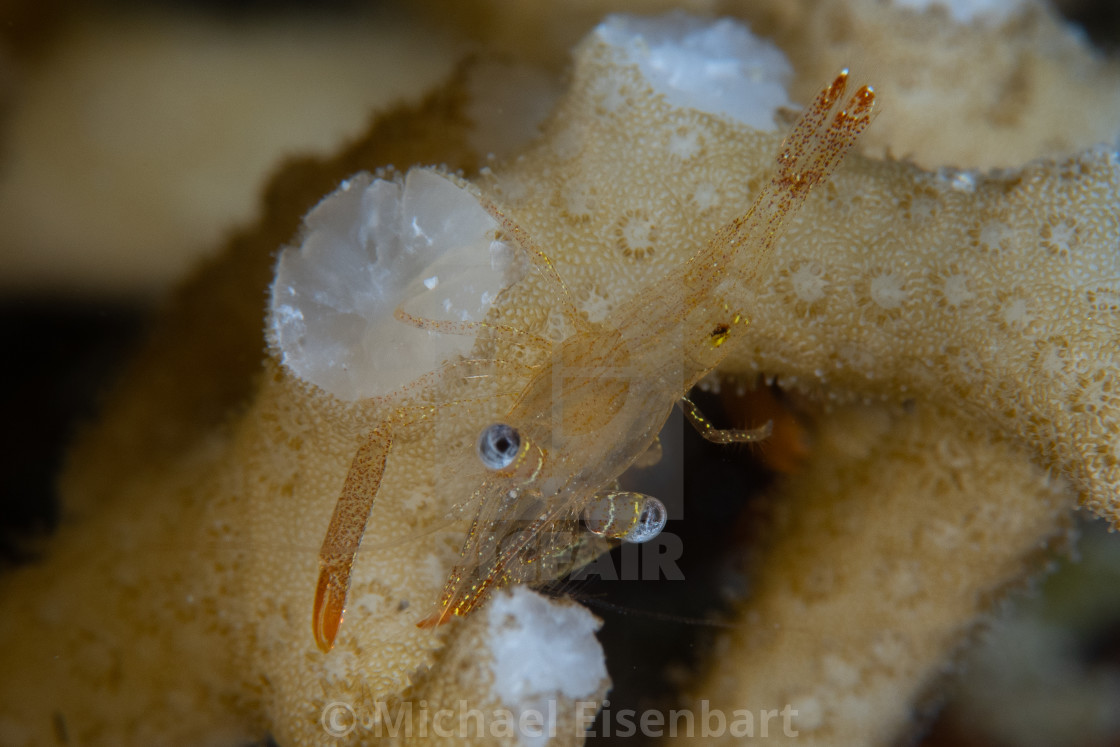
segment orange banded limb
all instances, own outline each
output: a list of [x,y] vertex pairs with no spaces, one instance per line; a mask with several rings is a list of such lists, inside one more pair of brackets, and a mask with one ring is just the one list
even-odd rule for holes
[[374,431],[354,456],[319,553],[319,573],[314,602],[312,626],[315,640],[319,649],[325,653],[332,649],[344,615],[347,596],[350,587],[353,562],[365,531],[369,516],[383,475],[392,438],[387,426]]

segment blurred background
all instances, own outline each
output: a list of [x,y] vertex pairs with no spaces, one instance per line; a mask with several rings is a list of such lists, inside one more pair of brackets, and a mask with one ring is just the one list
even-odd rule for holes
[[[233,230],[257,218],[262,187],[288,157],[332,153],[362,133],[376,114],[400,102],[418,101],[485,37],[485,18],[438,2],[195,0],[144,2],[0,0],[0,345],[6,364],[0,370],[0,571],[35,559],[60,517],[54,483],[73,435],[96,416],[100,398],[175,283],[219,248]],[[1084,522],[1081,549],[1028,595],[1014,594],[975,652],[951,670],[917,716],[924,745],[1120,745],[1120,541],[1097,523]],[[680,563],[689,584],[644,584],[569,582],[558,588],[582,596],[606,622],[602,635],[613,679],[612,709],[651,707],[670,700],[682,677],[709,647],[724,599],[750,591],[735,570],[743,537],[736,528],[752,510],[743,485],[764,486],[777,467],[703,442],[683,428],[687,520],[669,525],[688,549]],[[1062,0],[1059,8],[1106,54],[1115,54],[1120,36],[1120,4],[1113,0]],[[578,38],[590,9],[606,3],[577,2],[557,36]],[[705,409],[732,412],[753,405],[712,400]],[[626,5],[662,9],[670,2],[631,2]]]

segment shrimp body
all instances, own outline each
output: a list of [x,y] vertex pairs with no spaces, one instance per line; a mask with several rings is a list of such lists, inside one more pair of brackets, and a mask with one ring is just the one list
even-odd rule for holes
[[[718,365],[750,326],[746,313],[733,302],[746,283],[764,274],[784,220],[803,203],[811,188],[830,174],[870,121],[875,94],[865,85],[838,107],[848,81],[846,70],[818,95],[783,143],[776,173],[747,212],[724,226],[689,261],[650,292],[636,294],[600,322],[589,322],[575,309],[567,290],[547,256],[515,222],[483,198],[483,205],[554,287],[573,332],[557,344],[535,338],[548,354],[513,398],[500,423],[484,431],[478,455],[458,455],[464,483],[474,487],[462,505],[478,508],[455,569],[449,575],[437,611],[418,624],[428,628],[473,611],[496,588],[511,582],[547,578],[538,571],[543,560],[556,550],[579,550],[576,534],[552,531],[577,524],[582,511],[598,499],[613,500],[632,509],[634,523],[642,512],[642,497],[615,491],[615,479],[650,448],[673,407],[705,375]],[[352,564],[397,430],[430,416],[433,408],[399,408],[374,430],[356,453],[322,546],[313,620],[316,643],[324,651],[331,650],[342,620]],[[684,399],[691,422],[711,430]],[[479,333],[511,334],[516,332],[491,328]],[[482,458],[485,469],[465,466]],[[758,436],[739,431],[744,441]]]

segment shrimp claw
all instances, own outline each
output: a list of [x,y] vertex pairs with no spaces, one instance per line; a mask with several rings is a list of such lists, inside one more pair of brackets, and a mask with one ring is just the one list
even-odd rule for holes
[[313,614],[313,633],[318,648],[325,653],[332,649],[344,615],[346,600],[350,585],[353,562],[365,531],[369,515],[383,475],[393,436],[386,423],[371,434],[354,456],[319,553],[320,570],[315,595]]

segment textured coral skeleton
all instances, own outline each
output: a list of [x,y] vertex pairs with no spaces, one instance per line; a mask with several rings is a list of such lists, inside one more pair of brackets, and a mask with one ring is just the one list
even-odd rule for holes
[[[447,515],[430,468],[441,456],[431,438],[402,439],[381,482],[377,516],[354,563],[345,624],[329,656],[317,650],[307,628],[308,599],[319,571],[315,555],[356,448],[386,413],[384,402],[340,400],[290,374],[275,357],[254,380],[252,363],[235,382],[196,364],[260,349],[260,298],[270,279],[269,254],[293,236],[299,216],[349,174],[381,165],[444,162],[460,167],[550,255],[576,303],[598,322],[675,268],[747,205],[763,182],[783,135],[668,101],[618,48],[594,34],[579,47],[567,90],[535,142],[485,170],[466,144],[461,80],[420,111],[385,121],[366,144],[325,165],[300,165],[273,187],[271,217],[183,295],[168,322],[175,334],[153,344],[115,399],[103,425],[78,447],[64,491],[89,517],[62,531],[46,563],[5,577],[0,639],[7,671],[0,693],[0,733],[9,744],[49,744],[61,718],[73,740],[89,743],[195,743],[272,737],[280,744],[323,744],[325,708],[343,701],[363,724],[415,704],[530,707],[536,699],[554,699],[564,744],[582,741],[577,701],[602,702],[607,682],[542,683],[511,697],[493,666],[495,646],[515,623],[480,613],[432,632],[415,627],[459,556],[461,536],[438,535]],[[731,708],[796,708],[800,744],[888,744],[914,727],[913,711],[995,597],[1061,546],[1076,499],[1115,519],[1118,477],[1115,372],[1120,171],[1115,151],[1065,129],[1072,151],[989,174],[854,156],[787,221],[765,277],[734,271],[729,280],[753,323],[718,368],[721,377],[773,377],[811,413],[812,458],[773,488],[770,530],[750,559],[754,594],[738,599],[718,657],[691,673],[680,700]],[[986,40],[998,51],[1059,32],[1040,11],[997,31],[943,26],[947,19],[871,4],[875,24],[827,23],[871,11],[858,2],[815,12],[799,5],[773,22],[777,37],[807,65],[819,65],[828,41],[891,28],[915,44],[922,28]],[[547,337],[555,329],[554,287],[534,272],[512,284],[491,321]],[[1033,58],[1019,86],[1028,92],[1092,66],[1059,35],[1057,59]],[[483,339],[471,354],[515,361],[517,342]],[[1021,163],[1037,155],[1032,144],[1061,138],[1022,133],[1028,120],[1014,129]],[[445,438],[475,443],[478,423],[447,418]],[[466,397],[459,384],[431,393],[442,402]],[[1091,106],[1109,108],[1111,86]]]

